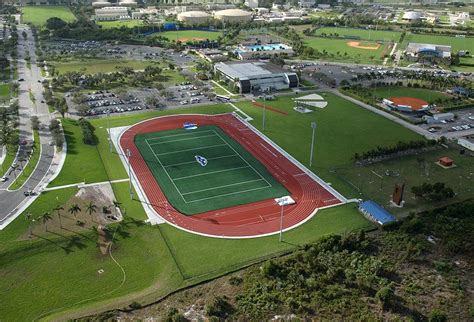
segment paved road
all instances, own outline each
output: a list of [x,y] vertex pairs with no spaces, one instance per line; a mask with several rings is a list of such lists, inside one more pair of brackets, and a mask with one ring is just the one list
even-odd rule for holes
[[[30,198],[24,196],[24,192],[29,189],[34,190],[45,176],[50,168],[55,149],[48,144],[51,140],[50,134],[48,128],[50,118],[47,105],[40,102],[44,99],[42,95],[43,89],[40,82],[42,78],[40,69],[36,63],[36,57],[34,40],[30,28],[22,24],[18,28],[19,37],[18,54],[18,77],[25,79],[20,84],[18,101],[20,106],[19,115],[19,120],[20,140],[32,140],[32,134],[30,117],[36,115],[40,118],[40,122],[44,125],[40,131],[41,154],[39,162],[37,166],[30,177],[20,189],[16,191],[6,191],[9,184],[14,181],[14,173],[11,174],[7,182],[0,185],[0,226],[9,218],[17,214],[16,210]],[[31,58],[31,68],[28,68],[25,59],[28,52]],[[24,30],[28,35],[26,40],[21,36]],[[33,103],[31,96],[35,97]]]

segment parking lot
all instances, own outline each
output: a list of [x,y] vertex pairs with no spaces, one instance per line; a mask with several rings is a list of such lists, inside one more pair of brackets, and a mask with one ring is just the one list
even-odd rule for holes
[[163,58],[171,60],[176,65],[183,67],[188,64],[194,62],[197,58],[184,54],[181,52],[175,52],[170,49],[140,45],[118,45],[100,41],[88,41],[76,42],[63,40],[61,41],[50,41],[45,44],[46,50],[51,53],[64,56],[71,55],[71,56],[80,54],[85,57],[106,58],[128,59],[137,60],[154,60]]
[[[120,95],[111,91],[98,91],[90,92],[85,94],[86,101],[85,103],[89,109],[87,116],[92,116],[105,115],[109,113],[120,113],[138,111],[149,109],[160,109],[199,104],[212,104],[214,101],[210,99],[206,93],[210,93],[211,87],[207,85],[198,88],[194,85],[187,83],[183,83],[178,85],[169,87],[164,91],[160,91],[155,88],[130,89],[126,94],[121,93]],[[76,106],[72,100],[72,93],[67,93],[66,100],[70,109],[70,113],[80,116]],[[156,98],[156,104],[152,105],[148,104],[150,96]]]
[[445,135],[451,137],[455,137],[462,136],[474,133],[474,108],[470,108],[457,111],[452,112],[457,116],[451,121],[443,121],[439,123],[426,124],[422,124],[419,126],[433,133],[441,135]]

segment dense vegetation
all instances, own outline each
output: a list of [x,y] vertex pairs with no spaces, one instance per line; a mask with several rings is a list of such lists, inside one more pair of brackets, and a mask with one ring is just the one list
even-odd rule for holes
[[[328,236],[319,242],[309,245],[285,257],[274,259],[196,289],[195,294],[211,293],[202,308],[202,315],[214,320],[220,319],[237,320],[268,320],[275,317],[294,320],[304,319],[333,320],[409,320],[422,321],[471,320],[474,316],[474,305],[468,291],[472,288],[472,270],[467,263],[473,254],[474,238],[474,203],[468,202],[417,215],[411,215],[406,219],[378,232]],[[182,313],[192,305],[195,311],[199,311],[200,307],[196,298],[186,292],[157,305],[158,314],[171,320],[186,320]],[[146,312],[138,311],[136,316],[155,316],[153,309],[148,308]]]

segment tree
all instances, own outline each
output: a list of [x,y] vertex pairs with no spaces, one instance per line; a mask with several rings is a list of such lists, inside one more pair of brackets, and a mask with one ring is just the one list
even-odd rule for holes
[[33,116],[30,118],[33,130],[39,130],[40,122],[40,121],[38,117],[39,116]]
[[58,205],[52,210],[57,212],[57,214],[59,222],[60,228],[62,228],[61,215],[61,211],[65,209],[62,206]]
[[74,204],[69,207],[68,212],[75,216],[76,218],[77,213],[81,211],[81,208],[76,204]]
[[67,24],[65,21],[57,17],[50,17],[46,22],[46,28],[50,30],[56,30],[64,28]]
[[44,225],[45,229],[45,231],[48,231],[47,222],[52,219],[52,218],[49,212],[46,212],[42,214],[38,219],[42,221]]
[[91,201],[87,204],[86,209],[86,210],[91,217],[91,218],[94,223],[94,220],[92,214],[96,212],[97,210],[97,206]]
[[384,286],[382,287],[376,292],[375,297],[377,299],[384,309],[388,307],[391,303],[393,299],[394,295],[394,291],[390,285],[388,286]]

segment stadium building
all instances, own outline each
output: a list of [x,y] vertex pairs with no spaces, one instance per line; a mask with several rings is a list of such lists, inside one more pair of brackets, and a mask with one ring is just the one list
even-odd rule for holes
[[226,23],[239,23],[248,22],[252,20],[253,16],[252,12],[246,11],[239,9],[226,9],[228,10],[224,10],[216,11],[214,14],[215,19],[219,20]]
[[285,89],[298,87],[299,81],[297,74],[292,72],[287,72],[275,65],[261,62],[244,62],[222,63],[223,62],[215,64],[214,69],[215,73],[225,80],[232,83],[239,88],[239,93],[249,93],[253,91],[281,90]]
[[178,21],[184,22],[186,24],[192,26],[204,25],[208,23],[209,23],[210,19],[211,19],[211,15],[203,11],[188,11],[180,13],[177,16]]

